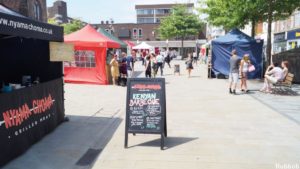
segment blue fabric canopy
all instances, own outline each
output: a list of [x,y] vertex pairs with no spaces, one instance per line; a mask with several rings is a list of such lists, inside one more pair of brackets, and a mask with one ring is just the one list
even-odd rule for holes
[[254,65],[256,69],[255,71],[248,74],[248,77],[251,79],[257,78],[261,78],[262,72],[263,63],[262,54],[263,44],[263,40],[257,40],[253,38],[250,37],[239,30],[237,29],[233,29],[228,33],[224,36],[218,38],[212,41],[212,67],[215,74],[218,74],[229,75],[229,58],[230,60],[232,50],[235,49],[237,50],[237,54],[240,59],[242,58],[244,54],[248,54],[252,64]]

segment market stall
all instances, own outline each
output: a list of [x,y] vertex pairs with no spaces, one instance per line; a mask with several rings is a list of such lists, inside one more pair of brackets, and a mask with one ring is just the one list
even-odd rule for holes
[[244,54],[249,54],[251,63],[255,66],[256,70],[250,73],[248,77],[251,79],[256,78],[262,78],[262,73],[263,61],[262,56],[263,40],[257,40],[250,37],[237,29],[233,29],[225,35],[218,38],[212,41],[212,56],[211,61],[212,65],[212,69],[215,74],[229,75],[229,58],[230,60],[232,49],[236,49],[239,57],[242,58]]
[[1,54],[0,61],[0,82],[1,86],[0,99],[0,155],[0,167],[24,152],[33,144],[41,139],[50,132],[54,130],[64,119],[63,75],[62,62],[50,62],[50,56],[49,41],[63,42],[63,28],[40,22],[27,18],[9,9],[4,6],[0,5],[0,50]]
[[64,68],[65,82],[85,84],[108,84],[108,80],[107,76],[106,65],[107,55],[107,50],[110,48],[120,48],[120,44],[102,35],[95,30],[91,25],[88,25],[78,31],[65,36],[65,42],[70,43],[75,45],[75,53],[73,62],[64,62]]

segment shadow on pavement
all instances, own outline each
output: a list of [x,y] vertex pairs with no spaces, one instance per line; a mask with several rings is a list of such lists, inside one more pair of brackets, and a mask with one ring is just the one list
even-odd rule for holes
[[26,168],[34,169],[49,168],[61,168],[65,169],[82,168],[87,169],[92,168],[93,164],[112,137],[115,132],[122,121],[120,118],[108,117],[82,116],[68,116],[70,121],[62,124],[51,133],[45,137],[39,142],[34,145],[25,153],[16,159],[7,164],[3,169],[19,168],[23,168],[26,163]]
[[[188,143],[189,142],[193,141],[198,139],[199,138],[182,137],[166,137],[165,140],[165,148],[164,148],[165,150],[170,149],[177,146]],[[136,145],[130,147],[128,148],[140,146],[158,147],[158,148],[160,147],[161,139],[159,139],[161,138],[157,139],[147,142]]]
[[133,78],[141,77],[145,77],[145,73],[144,75],[141,75],[145,72],[143,71],[134,71],[133,76]]

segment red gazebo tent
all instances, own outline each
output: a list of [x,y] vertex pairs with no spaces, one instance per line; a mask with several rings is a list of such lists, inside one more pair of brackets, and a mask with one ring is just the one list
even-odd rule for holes
[[108,84],[107,76],[106,71],[106,54],[107,48],[120,48],[120,44],[104,36],[96,31],[91,25],[87,25],[82,29],[71,34],[65,36],[64,39],[66,43],[70,43],[74,44],[75,48],[74,61],[70,62],[66,62],[64,65],[64,76],[65,82],[85,84]]

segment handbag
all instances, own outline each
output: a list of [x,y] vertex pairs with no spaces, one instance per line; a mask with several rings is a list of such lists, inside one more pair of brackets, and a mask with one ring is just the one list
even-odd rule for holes
[[255,71],[255,66],[254,65],[250,65],[248,68],[248,72],[252,72]]

